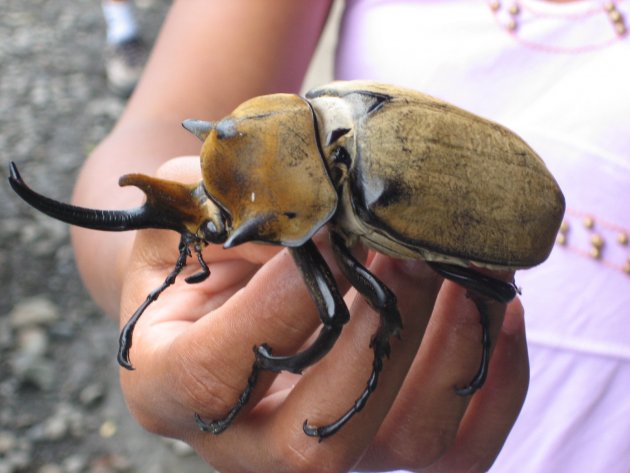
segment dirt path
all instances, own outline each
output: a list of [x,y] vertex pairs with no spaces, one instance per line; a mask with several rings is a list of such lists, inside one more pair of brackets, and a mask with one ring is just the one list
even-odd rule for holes
[[[145,432],[130,417],[120,394],[115,357],[118,330],[92,303],[77,277],[66,226],[42,216],[18,201],[6,184],[8,161],[15,160],[33,187],[60,200],[68,200],[77,171],[86,154],[108,132],[125,103],[107,90],[103,69],[104,28],[99,0],[40,0],[3,0],[0,16],[0,160],[2,179],[0,187],[0,412],[0,472],[74,473],[137,472],[145,473],[209,471],[189,450]],[[146,38],[153,39],[169,3],[165,0],[138,1],[138,13]]]

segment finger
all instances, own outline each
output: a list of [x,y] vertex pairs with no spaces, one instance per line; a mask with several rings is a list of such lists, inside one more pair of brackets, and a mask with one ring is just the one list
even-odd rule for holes
[[333,422],[351,406],[365,387],[371,372],[373,356],[369,343],[378,326],[378,317],[360,296],[351,307],[351,319],[337,343],[328,356],[306,372],[277,411],[252,425],[248,433],[253,440],[262,431],[271,432],[269,450],[284,458],[284,462],[303,472],[306,465],[322,465],[321,461],[349,469],[358,460],[372,439],[395,397],[415,354],[431,312],[441,280],[422,262],[408,263],[377,255],[370,265],[370,270],[398,295],[399,307],[405,326],[401,340],[393,339],[391,357],[385,360],[378,387],[369,399],[365,408],[351,419],[339,432],[320,443],[304,434],[302,427],[305,418],[310,424],[319,425]]
[[193,183],[199,181],[201,178],[201,173],[200,160],[199,156],[180,156],[169,160],[162,164],[156,171],[156,176],[163,179],[167,179],[185,183]]
[[[378,468],[396,467],[413,469],[432,464],[452,446],[470,398],[456,394],[456,388],[465,385],[472,377],[478,368],[482,350],[479,314],[475,305],[467,295],[465,289],[449,281],[444,281],[423,341],[417,356],[392,408],[378,433],[373,446],[363,459],[363,463]],[[504,304],[488,303],[491,340],[495,341],[504,313]]]
[[[223,418],[246,387],[254,359],[253,346],[268,342],[277,354],[291,354],[297,351],[320,323],[315,306],[289,253],[285,250],[275,256],[254,275],[245,287],[239,290],[220,307],[181,330],[160,353],[155,349],[137,350],[135,363],[138,369],[145,367],[143,387],[130,387],[146,394],[149,390],[176,383],[180,389],[171,391],[173,398],[164,402],[170,404],[175,419],[183,423],[176,428],[195,428],[192,415],[196,413],[209,420]],[[259,378],[259,384],[249,404],[253,405],[269,386],[275,375],[264,373]],[[143,335],[147,345],[158,328],[154,328]],[[158,330],[168,330],[169,326],[164,324]],[[181,306],[172,306],[170,310],[178,310]]]
[[482,389],[473,397],[461,423],[460,428],[453,446],[448,453],[427,471],[434,472],[473,471],[487,471],[498,455],[508,434],[517,418],[524,401],[529,381],[529,369],[522,304],[517,300],[509,305],[491,362],[488,380]]

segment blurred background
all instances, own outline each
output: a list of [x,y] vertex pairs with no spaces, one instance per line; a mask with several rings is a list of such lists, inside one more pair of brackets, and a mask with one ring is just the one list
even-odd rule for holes
[[[0,473],[32,472],[39,473],[81,473],[134,472],[153,473],[209,471],[186,445],[145,433],[129,416],[119,389],[116,356],[118,331],[116,324],[100,313],[83,288],[76,271],[66,225],[39,214],[15,196],[6,181],[9,161],[18,163],[26,182],[41,193],[68,202],[76,175],[86,155],[107,134],[124,108],[125,100],[108,90],[104,67],[105,25],[99,0],[0,0],[0,161],[2,180],[0,187]],[[304,90],[330,80],[340,2],[338,1],[305,83]],[[136,0],[135,9],[143,38],[151,45],[171,2],[164,0]]]

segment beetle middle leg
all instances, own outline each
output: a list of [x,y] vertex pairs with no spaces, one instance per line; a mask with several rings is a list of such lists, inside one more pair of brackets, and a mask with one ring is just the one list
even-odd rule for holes
[[380,315],[380,325],[370,343],[374,355],[371,374],[363,391],[353,404],[341,417],[331,424],[319,427],[314,427],[304,423],[304,432],[310,436],[317,436],[320,440],[335,433],[344,425],[358,412],[362,410],[372,392],[376,389],[384,358],[389,356],[390,352],[389,340],[391,336],[398,336],[402,327],[402,321],[398,310],[396,297],[392,291],[357,260],[346,246],[345,239],[339,234],[333,231],[330,236],[337,263],[345,276],[370,305]]
[[480,365],[476,374],[468,384],[461,388],[456,388],[456,393],[462,396],[471,395],[484,384],[487,375],[490,356],[490,346],[489,321],[487,300],[492,299],[502,303],[507,303],[515,297],[518,291],[514,283],[508,283],[489,276],[483,275],[472,269],[444,263],[429,262],[430,266],[442,276],[453,281],[467,289],[469,296],[475,304],[480,316],[480,322],[482,329],[482,353]]
[[316,304],[323,326],[318,336],[311,345],[295,355],[285,356],[276,356],[272,354],[272,349],[266,344],[254,347],[255,359],[246,387],[235,404],[224,418],[207,422],[195,413],[195,421],[201,430],[215,434],[223,432],[231,423],[242,408],[246,405],[257,382],[259,370],[263,370],[275,372],[286,371],[299,374],[302,370],[318,361],[330,351],[341,333],[342,327],[349,321],[349,313],[346,305],[329,268],[312,240],[308,240],[303,246],[289,249]]

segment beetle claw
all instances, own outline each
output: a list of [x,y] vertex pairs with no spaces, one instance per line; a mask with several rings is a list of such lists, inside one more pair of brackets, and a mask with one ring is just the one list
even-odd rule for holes
[[305,434],[311,437],[318,437],[318,441],[321,442],[327,437],[334,433],[339,429],[331,430],[327,430],[326,427],[315,427],[308,424],[308,419],[306,419],[303,424],[303,430]]
[[484,384],[487,376],[490,356],[490,349],[489,318],[487,306],[482,296],[472,290],[469,296],[474,302],[479,313],[480,319],[480,323],[482,330],[482,354],[480,364],[477,372],[468,385],[462,388],[455,388],[456,395],[467,396],[471,395]]
[[248,379],[247,385],[234,406],[230,410],[226,416],[219,420],[205,421],[199,414],[195,413],[194,418],[197,425],[202,431],[211,433],[217,435],[221,433],[229,427],[242,408],[246,405],[257,382],[259,368],[256,361],[254,362],[250,376]]

